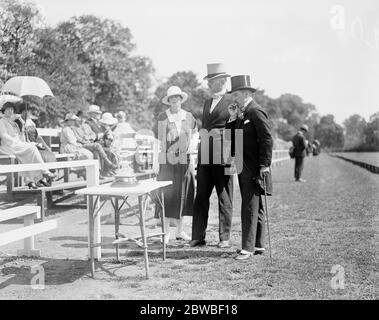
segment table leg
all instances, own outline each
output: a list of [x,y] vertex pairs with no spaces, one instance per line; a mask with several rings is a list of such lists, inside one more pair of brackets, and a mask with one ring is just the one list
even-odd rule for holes
[[148,252],[147,241],[145,231],[145,212],[146,206],[144,205],[146,200],[145,196],[139,196],[138,198],[140,215],[141,219],[140,223],[141,231],[141,235],[143,243],[144,252],[144,256],[146,273],[146,279],[149,279],[149,271]]
[[89,217],[88,221],[89,231],[89,241],[90,261],[91,277],[94,278],[95,269],[94,250],[94,207],[93,196],[88,196],[88,211]]
[[[116,240],[119,239],[119,228],[120,220],[119,205],[117,197],[115,200],[115,238]],[[119,246],[120,245],[116,244],[116,261],[119,262]]]
[[165,213],[164,196],[164,192],[162,188],[161,193],[161,198],[162,212],[161,216],[162,226],[163,237],[162,235],[163,251],[163,261],[167,260],[166,259],[166,238],[165,221]]

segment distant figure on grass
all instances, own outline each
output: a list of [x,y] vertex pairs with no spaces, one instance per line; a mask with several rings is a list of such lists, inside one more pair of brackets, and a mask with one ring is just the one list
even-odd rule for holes
[[[157,127],[158,131],[158,138],[161,143],[161,151],[159,159],[159,173],[157,179],[159,181],[172,181],[172,184],[164,189],[165,201],[165,220],[166,240],[168,243],[170,236],[170,219],[175,221],[176,226],[176,240],[184,240],[188,241],[192,239],[184,232],[183,220],[183,216],[192,216],[193,212],[194,192],[195,192],[194,185],[195,179],[192,165],[190,162],[190,153],[193,139],[197,131],[196,121],[192,114],[182,109],[180,105],[187,100],[188,95],[178,87],[173,86],[168,89],[167,94],[161,101],[170,107],[159,115]],[[160,217],[160,211],[156,211],[156,218]]]
[[313,156],[318,156],[320,153],[321,152],[320,143],[317,139],[315,139],[312,145]]
[[[265,193],[263,179],[265,179],[267,195],[272,195],[272,182],[270,169],[272,158],[273,139],[271,134],[271,130],[267,113],[254,101],[253,96],[256,91],[251,85],[250,76],[246,75],[239,75],[231,78],[232,89],[231,90],[234,102],[238,104],[238,108],[234,108],[234,105],[229,106],[230,119],[226,124],[226,129],[234,130],[239,129],[243,129],[243,165],[242,170],[238,177],[242,200],[241,209],[242,241],[242,248],[237,251],[236,260],[244,260],[249,258],[254,254],[262,254],[265,250],[265,222],[264,209],[262,197]],[[238,157],[236,149],[234,140],[232,140],[232,156]]]
[[305,137],[305,133],[309,130],[307,125],[303,124],[300,128],[300,129],[297,133],[293,138],[292,141],[294,149],[295,163],[295,168],[294,172],[295,180],[298,182],[305,182],[306,180],[301,178],[302,173],[304,165],[304,159],[306,156],[307,141]]
[[226,93],[228,75],[223,64],[217,63],[207,65],[207,76],[203,79],[208,81],[208,86],[210,90],[211,98],[205,101],[202,118],[202,129],[207,130],[210,137],[213,132],[219,132],[218,137],[209,138],[209,149],[203,151],[208,154],[202,154],[202,145],[208,141],[201,141],[198,152],[197,181],[196,196],[194,206],[194,213],[192,227],[192,239],[189,244],[191,247],[202,246],[206,244],[205,240],[209,214],[210,199],[213,189],[216,188],[218,199],[219,233],[219,239],[218,248],[225,248],[231,247],[230,238],[232,224],[233,208],[233,175],[225,175],[225,168],[231,165],[226,164],[222,156],[222,143],[221,139],[225,124],[229,117],[228,106],[232,103],[232,99],[230,95]]

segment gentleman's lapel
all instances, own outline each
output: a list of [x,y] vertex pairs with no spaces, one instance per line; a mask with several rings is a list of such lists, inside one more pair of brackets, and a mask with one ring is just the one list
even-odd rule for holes
[[207,99],[204,106],[203,115],[204,121],[203,125],[204,127],[207,122],[208,124],[208,120],[210,116],[210,108],[212,103],[212,99],[208,99],[208,101]]

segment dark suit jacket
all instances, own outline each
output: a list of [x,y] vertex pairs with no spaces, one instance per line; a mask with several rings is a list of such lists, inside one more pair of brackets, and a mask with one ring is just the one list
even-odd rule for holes
[[[229,118],[228,106],[233,102],[232,98],[230,94],[225,94],[210,114],[210,110],[212,103],[212,98],[205,101],[202,118],[202,130],[200,130],[200,139],[202,136],[205,129],[209,133],[213,129],[219,130],[219,135],[215,133],[218,138],[211,138],[207,141],[209,141],[209,148],[206,148],[206,151],[209,155],[209,164],[221,165],[225,165],[227,160],[223,156],[223,144],[222,137],[226,122]],[[201,164],[201,156],[202,144],[207,143],[203,141],[200,144],[198,154],[198,163]],[[209,137],[204,136],[204,139]]]
[[[259,181],[260,168],[263,166],[268,167],[271,165],[272,158],[273,140],[267,114],[259,105],[252,101],[246,108],[242,119],[240,118],[232,122],[226,123],[226,129],[230,129],[234,132],[234,129],[243,129],[243,167],[239,177],[244,180],[256,180],[257,184],[263,195],[262,181]],[[267,193],[271,195],[273,191],[271,173],[266,177],[267,187]],[[242,156],[240,155],[235,155],[235,146],[234,135],[232,132],[232,156]]]
[[292,142],[294,147],[294,151],[295,157],[305,157],[306,155],[306,146],[307,148],[306,140],[304,134],[300,131],[293,137]]

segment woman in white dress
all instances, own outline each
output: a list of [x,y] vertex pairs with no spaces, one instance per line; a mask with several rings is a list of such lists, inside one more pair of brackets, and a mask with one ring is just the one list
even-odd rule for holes
[[[16,108],[16,104],[10,102],[6,102],[1,109],[3,116],[0,120],[0,152],[4,154],[13,155],[18,159],[20,163],[45,163],[34,142],[26,142],[25,135],[16,121],[23,123],[21,116],[15,113]],[[25,178],[25,182],[30,189],[37,189],[38,187],[50,185],[47,180],[55,177],[56,176],[47,170],[39,170],[37,171],[23,172],[21,175]]]

